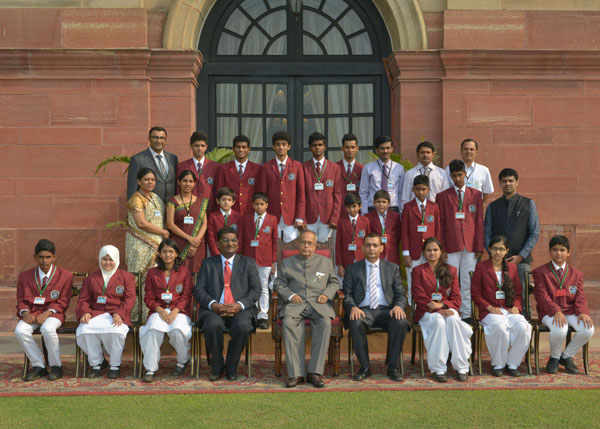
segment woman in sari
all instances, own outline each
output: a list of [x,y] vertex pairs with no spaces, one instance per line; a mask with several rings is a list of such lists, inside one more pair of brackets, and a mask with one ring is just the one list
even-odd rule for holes
[[173,233],[173,238],[181,250],[180,259],[184,262],[184,266],[192,273],[199,272],[202,261],[206,256],[206,247],[204,238],[207,228],[207,211],[209,200],[197,198],[192,192],[196,183],[196,176],[189,170],[184,170],[179,175],[178,179],[180,194],[169,199],[166,209],[166,227]]

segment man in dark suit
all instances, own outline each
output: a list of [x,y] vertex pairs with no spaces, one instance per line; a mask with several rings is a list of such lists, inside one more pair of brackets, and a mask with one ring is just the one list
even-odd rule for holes
[[343,282],[344,298],[344,308],[353,342],[356,355],[361,365],[358,373],[354,376],[354,380],[361,381],[371,376],[366,331],[372,327],[379,327],[387,330],[389,337],[388,366],[387,374],[393,381],[402,381],[402,375],[398,368],[398,363],[405,336],[409,329],[404,310],[406,303],[405,293],[402,284],[398,265],[379,258],[383,248],[379,234],[368,234],[363,243],[363,251],[366,259],[347,266]]
[[139,170],[144,167],[150,168],[155,172],[156,180],[156,186],[153,192],[159,196],[165,205],[169,199],[175,194],[176,182],[176,168],[179,161],[176,155],[163,150],[167,142],[167,131],[161,127],[155,126],[150,129],[149,134],[149,148],[131,157],[127,178],[127,198],[129,199],[137,190],[137,175]]
[[[220,254],[204,260],[193,291],[196,300],[200,305],[197,324],[204,329],[205,338],[211,354],[211,372],[210,381],[216,381],[225,373],[228,380],[233,381],[237,380],[237,369],[241,354],[250,333],[256,327],[256,303],[261,293],[261,286],[254,259],[236,254],[238,250],[237,231],[231,227],[225,227],[218,230],[217,237]],[[228,328],[231,339],[228,344],[226,362],[223,361],[223,332]]]

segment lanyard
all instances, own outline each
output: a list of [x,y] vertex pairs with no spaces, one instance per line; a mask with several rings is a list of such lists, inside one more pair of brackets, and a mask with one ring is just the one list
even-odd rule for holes
[[254,235],[255,240],[257,239],[261,223],[260,221],[261,217],[259,216],[256,221],[255,226],[255,237]]
[[439,278],[436,277],[436,293],[440,292],[439,291]]
[[385,236],[385,232],[386,230],[385,226],[387,214],[387,210],[382,217],[383,221],[382,226],[382,236]]
[[193,196],[194,195],[190,194],[190,200],[188,204],[189,205],[186,205],[183,197],[181,193],[180,192],[180,197],[183,205],[186,210],[188,216],[190,215],[190,211],[192,203]]
[[424,225],[425,217],[425,213],[426,209],[425,207],[422,211],[421,221],[422,219],[421,225]]
[[320,183],[325,171],[325,169],[327,165],[327,161],[325,158],[323,164],[321,171],[321,175],[317,174],[316,170],[314,166],[314,162],[312,165],[313,170],[317,179],[317,183]]
[[104,280],[103,288],[102,292],[102,296],[105,296],[105,292],[107,288],[108,282],[108,280]]
[[42,289],[41,285],[39,283],[39,276],[36,272],[35,279],[38,290],[40,293],[39,297],[43,296],[43,294],[50,283],[56,272],[56,266],[53,266],[53,270],[46,284]]
[[504,281],[503,275],[501,273],[501,276],[502,282],[498,282],[497,277],[496,278],[496,283],[499,291],[503,289],[502,288]]
[[355,243],[355,234],[358,221],[358,216],[353,227],[352,239],[352,243]]
[[462,212],[462,208],[464,200],[465,192],[461,190],[460,189],[461,193],[461,197],[459,203],[459,212]]
[[228,226],[228,222],[229,214],[224,214],[224,226]]
[[[471,167],[472,169],[472,170],[470,175],[467,175],[466,180],[467,178],[467,183],[469,183],[471,182],[471,178],[473,175],[475,171],[475,167],[476,165],[474,161]],[[470,168],[466,168],[467,170]]]
[[378,164],[380,167],[382,171],[382,175],[387,179],[389,180],[389,179],[391,172],[391,167],[392,166],[388,167],[388,172],[386,176],[383,166],[384,168],[385,164],[381,163],[378,159]]
[[166,293],[169,293],[169,286],[170,278],[173,276],[171,275],[167,277],[165,277],[166,287]]
[[563,284],[566,278],[567,278],[568,270],[568,265],[565,266],[565,268],[562,279],[560,279],[557,273],[554,268],[553,264],[550,262],[549,264],[550,268],[556,279],[559,284],[559,289],[561,289],[563,288]]
[[[158,208],[154,202],[153,199],[154,198],[149,198],[140,191],[138,192],[145,198],[158,210]],[[150,196],[152,197],[152,195]]]

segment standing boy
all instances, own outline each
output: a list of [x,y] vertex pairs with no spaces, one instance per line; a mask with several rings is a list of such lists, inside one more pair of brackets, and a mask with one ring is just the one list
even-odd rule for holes
[[223,187],[217,191],[216,201],[218,209],[216,211],[209,213],[206,237],[206,240],[211,257],[220,254],[217,241],[217,232],[224,227],[230,227],[237,231],[242,218],[239,213],[232,209],[235,201],[235,193],[231,188]]
[[345,271],[345,267],[357,261],[364,259],[364,255],[362,251],[363,240],[370,231],[369,220],[360,214],[361,208],[361,201],[357,194],[347,193],[344,203],[346,212],[346,216],[341,216],[340,221],[339,229],[336,235],[336,249],[335,253],[336,263],[338,267],[338,277],[343,278]]
[[343,182],[342,197],[341,201],[344,201],[345,196],[348,192],[355,193],[359,193],[359,187],[362,171],[364,166],[356,161],[356,155],[359,149],[357,138],[354,134],[348,133],[343,136],[342,141],[342,151],[344,155],[341,161],[336,162],[340,168],[340,171]]
[[382,250],[379,258],[400,265],[399,251],[401,223],[399,214],[389,210],[390,200],[390,194],[386,191],[380,190],[375,193],[374,198],[374,204],[375,210],[369,212],[366,217],[369,221],[370,227],[370,232],[378,234],[381,238],[381,242]]

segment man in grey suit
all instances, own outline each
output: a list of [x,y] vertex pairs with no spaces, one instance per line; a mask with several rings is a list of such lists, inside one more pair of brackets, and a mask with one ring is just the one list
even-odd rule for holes
[[[332,304],[333,299],[340,286],[331,259],[315,253],[317,242],[316,233],[306,229],[299,237],[299,254],[287,258],[281,262],[273,287],[284,303],[281,312],[283,319],[283,334],[288,376],[286,387],[291,388],[303,382],[306,374],[306,381],[319,388],[324,387],[322,376],[331,333],[331,321],[335,316]],[[311,354],[307,373],[305,366],[305,317],[310,320],[312,336],[311,341]]]
[[164,151],[164,147],[167,142],[167,131],[161,127],[155,126],[150,129],[149,134],[149,148],[131,157],[127,177],[127,198],[129,199],[137,190],[137,175],[139,170],[144,167],[150,168],[155,172],[156,180],[156,185],[154,191],[161,199],[165,205],[169,199],[176,193],[176,169],[178,162],[177,155]]
[[[255,261],[251,258],[236,254],[238,249],[237,231],[231,227],[225,227],[218,230],[217,237],[220,254],[204,260],[193,291],[196,300],[200,306],[197,324],[204,329],[205,339],[211,354],[211,372],[210,381],[216,381],[225,373],[227,379],[234,382],[237,378],[237,369],[241,354],[251,332],[255,329],[257,312],[256,303],[260,296],[262,289]],[[229,329],[231,339],[228,344],[226,362],[223,361],[223,336],[225,329]]]
[[363,241],[363,251],[365,259],[348,266],[343,280],[344,300],[344,309],[347,316],[355,352],[361,366],[358,373],[354,376],[354,380],[361,381],[371,376],[366,331],[372,327],[378,327],[386,329],[389,335],[388,368],[387,374],[393,381],[402,381],[402,375],[398,368],[399,357],[403,346],[405,336],[409,329],[404,310],[406,303],[406,298],[402,283],[398,265],[379,258],[383,249],[380,234],[368,234]]

